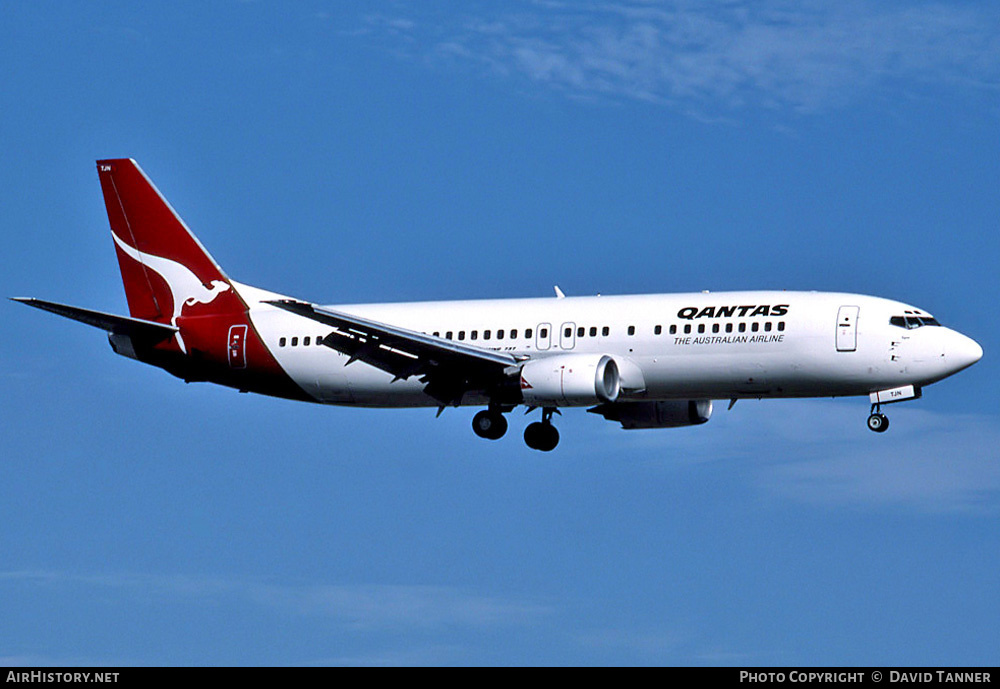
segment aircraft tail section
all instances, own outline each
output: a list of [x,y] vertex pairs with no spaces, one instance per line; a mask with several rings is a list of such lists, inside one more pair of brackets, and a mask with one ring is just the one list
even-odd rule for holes
[[[301,398],[303,393],[281,369],[253,325],[248,305],[235,286],[133,159],[104,159],[96,162],[131,318],[128,332],[112,327],[112,344],[116,351],[162,367],[187,380],[210,380],[235,387],[284,397]],[[157,331],[155,339],[146,336],[158,323],[168,327],[166,339]],[[79,314],[59,313],[83,321]],[[134,322],[149,324],[138,330]]]
[[[255,325],[248,304],[238,290],[249,290],[259,302],[262,291],[232,283],[133,159],[104,159],[96,162],[130,313],[129,317],[33,298],[17,298],[13,300],[107,331],[114,352],[166,370],[187,381],[210,381],[239,389],[293,399],[313,399],[281,367]],[[267,292],[267,298],[281,297]]]
[[177,326],[179,317],[186,316],[244,312],[245,307],[227,277],[134,160],[130,159],[97,160],[97,167],[131,317]]

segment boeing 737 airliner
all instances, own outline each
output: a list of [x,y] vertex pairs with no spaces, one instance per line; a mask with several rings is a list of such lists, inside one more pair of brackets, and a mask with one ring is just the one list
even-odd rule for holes
[[920,397],[924,387],[968,367],[982,357],[982,347],[963,334],[942,326],[930,313],[904,303],[854,294],[774,291],[624,296],[565,297],[557,287],[553,298],[322,306],[236,282],[225,275],[133,159],[98,160],[97,167],[131,316],[126,317],[30,298],[16,300],[106,330],[114,352],[164,369],[187,381],[208,381],[246,391],[317,403],[377,407],[422,407],[485,406],[471,421],[476,435],[497,440],[508,430],[505,414],[520,405],[541,410],[541,419],[527,425],[523,438],[530,448],[550,452],[560,439],[551,417],[561,407],[583,407],[628,429],[663,428],[701,424],[709,420],[715,399],[870,396],[869,429],[881,433],[889,427],[881,405]]

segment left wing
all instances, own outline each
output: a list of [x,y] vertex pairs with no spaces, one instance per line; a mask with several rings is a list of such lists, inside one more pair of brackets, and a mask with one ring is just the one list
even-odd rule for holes
[[358,360],[392,374],[393,382],[416,376],[426,384],[425,392],[443,404],[458,404],[465,391],[481,390],[501,395],[501,388],[511,383],[511,377],[522,360],[508,353],[495,351],[436,337],[291,299],[282,299],[263,302],[333,327],[333,331],[322,340],[323,344],[349,356],[348,364]]

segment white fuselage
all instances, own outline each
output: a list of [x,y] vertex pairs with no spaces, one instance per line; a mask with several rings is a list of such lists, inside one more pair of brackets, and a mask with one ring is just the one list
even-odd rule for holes
[[[973,340],[951,329],[934,325],[911,328],[890,324],[890,318],[927,313],[898,301],[853,294],[773,291],[674,294],[339,305],[332,309],[410,330],[534,359],[571,352],[613,355],[621,368],[622,400],[718,399],[863,395],[904,385],[925,386],[978,361],[983,351]],[[393,376],[357,360],[349,365],[347,356],[317,343],[330,328],[260,302],[281,296],[234,282],[249,306],[253,325],[284,371],[317,402],[380,407],[439,406],[440,402],[423,393],[424,384],[415,378],[393,381]],[[478,394],[467,394],[462,404],[487,404]]]
[[880,405],[921,397],[922,388],[974,364],[982,355],[982,348],[970,338],[942,326],[930,314],[900,302],[854,294],[774,291],[567,297],[557,287],[553,298],[367,304],[322,306],[231,281],[133,159],[118,158],[96,162],[129,309],[127,317],[34,298],[17,298],[20,302],[104,330],[115,353],[155,366],[188,382],[205,381],[248,392],[310,402],[375,407],[414,407],[485,406],[472,417],[472,430],[481,438],[498,441],[508,430],[507,414],[520,405],[540,410],[540,418],[524,427],[524,443],[533,450],[552,451],[560,440],[552,419],[559,407],[583,407],[626,429],[672,428],[703,424],[712,416],[713,400],[774,397],[868,396],[872,406],[866,425],[874,432],[883,433],[890,424]]

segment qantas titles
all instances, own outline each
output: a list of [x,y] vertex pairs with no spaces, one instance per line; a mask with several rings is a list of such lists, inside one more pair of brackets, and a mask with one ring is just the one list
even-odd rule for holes
[[690,307],[685,307],[679,310],[677,314],[678,318],[689,320],[700,318],[758,317],[783,316],[788,313],[789,304],[780,304],[778,305],[756,305],[724,306]]

